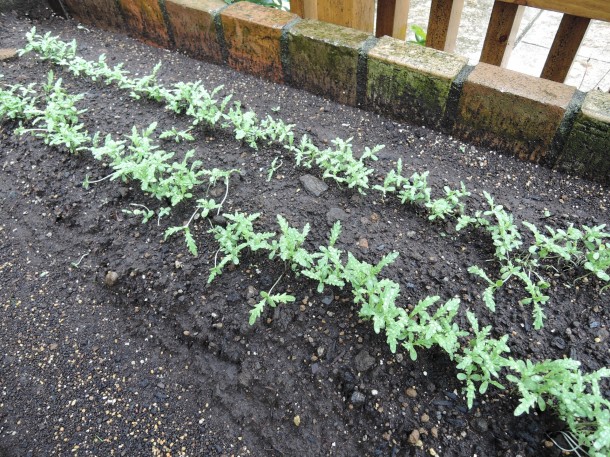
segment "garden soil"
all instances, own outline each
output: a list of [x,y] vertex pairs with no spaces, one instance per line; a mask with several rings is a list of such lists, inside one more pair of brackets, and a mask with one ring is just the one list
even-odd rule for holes
[[[86,152],[75,155],[46,146],[39,138],[14,135],[15,123],[3,123],[0,134],[0,456],[468,456],[561,456],[561,451],[549,440],[566,426],[549,411],[513,416],[519,398],[514,391],[492,388],[467,409],[454,363],[438,350],[419,350],[416,362],[400,349],[394,355],[368,322],[360,320],[349,290],[333,289],[316,294],[316,283],[285,271],[283,263],[250,252],[208,286],[207,279],[217,248],[209,226],[226,222],[222,217],[195,220],[193,229],[200,253],[193,258],[180,237],[162,238],[165,228],[188,221],[194,205],[183,204],[166,220],[147,222],[123,212],[140,204],[155,209],[163,204],[145,196],[134,184],[106,180],[83,189],[83,179],[102,179],[110,170]],[[459,297],[463,305],[457,321],[467,329],[465,309],[473,310],[496,337],[508,334],[512,356],[536,360],[567,357],[578,359],[586,372],[609,366],[609,292],[583,270],[554,269],[543,272],[552,285],[543,330],[533,330],[531,309],[518,303],[526,292],[515,282],[497,292],[498,310],[492,314],[481,302],[484,285],[466,270],[474,264],[497,276],[490,238],[474,231],[455,232],[455,222],[430,222],[423,211],[370,191],[364,196],[332,183],[318,196],[320,171],[300,169],[280,147],[260,147],[258,152],[234,140],[226,130],[195,130],[196,142],[185,145],[166,142],[162,147],[182,153],[192,147],[206,168],[240,169],[231,179],[224,212],[261,213],[256,229],[277,232],[276,214],[282,214],[294,227],[312,226],[306,246],[311,250],[327,242],[330,225],[338,218],[344,227],[337,246],[371,263],[395,249],[401,256],[382,273],[401,285],[400,304],[411,307],[426,296]],[[134,75],[148,74],[157,61],[164,62],[159,77],[166,84],[201,79],[209,89],[223,84],[218,97],[231,93],[261,117],[269,114],[282,118],[323,147],[336,137],[353,139],[354,151],[384,143],[372,180],[377,181],[402,158],[405,175],[428,170],[434,196],[442,196],[443,186],[458,187],[462,181],[472,193],[468,206],[485,208],[484,190],[521,220],[557,227],[608,223],[608,188],[467,144],[438,132],[335,103],[297,89],[274,84],[165,50],[149,47],[126,36],[90,29],[60,18],[20,18],[9,14],[0,16],[0,48],[22,47],[30,27],[78,42],[79,54],[92,60],[105,53],[110,64],[124,63]],[[89,131],[118,137],[157,122],[157,131],[188,128],[188,118],[171,114],[154,102],[131,99],[126,91],[74,77],[31,54],[0,63],[4,83],[44,83],[51,69],[70,92],[84,93],[82,120]],[[249,312],[260,291],[268,291],[283,273],[274,290],[294,295],[297,302],[267,310],[253,326],[248,325]],[[282,154],[281,167],[267,180],[272,159]],[[218,200],[225,194],[222,187],[208,190]]]

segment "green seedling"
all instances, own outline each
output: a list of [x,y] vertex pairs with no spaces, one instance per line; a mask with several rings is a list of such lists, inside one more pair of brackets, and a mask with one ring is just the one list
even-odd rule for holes
[[[267,182],[270,182],[275,172],[283,165],[283,161],[278,157],[277,157],[272,161],[267,177]],[[277,163],[278,161],[279,159],[279,164]]]
[[511,352],[507,345],[508,335],[505,335],[499,339],[490,338],[491,326],[487,326],[481,329],[475,316],[472,312],[468,312],[467,317],[472,329],[473,337],[462,350],[463,354],[456,354],[457,368],[460,372],[456,377],[466,383],[465,389],[468,408],[472,408],[476,393],[484,394],[490,385],[504,390],[504,385],[495,380],[500,377],[500,370],[507,365],[509,361],[501,354]]
[[386,194],[393,194],[397,192],[401,189],[408,183],[408,179],[402,176],[402,160],[398,158],[397,162],[396,169],[392,169],[386,176],[384,180],[383,185],[374,185],[373,189],[381,192],[385,200]]
[[302,269],[302,274],[318,282],[317,292],[322,293],[326,285],[342,287],[346,284],[343,278],[343,266],[341,260],[342,251],[334,247],[341,232],[341,225],[338,220],[333,226],[330,233],[329,246],[319,246],[319,251],[310,256],[314,263],[311,267]]
[[142,216],[142,224],[145,224],[154,216],[155,212],[144,205],[132,203],[129,205],[132,206],[136,209],[131,210],[123,209],[122,212],[129,215],[138,216]]
[[460,200],[471,195],[466,189],[464,184],[462,182],[460,191],[451,189],[447,186],[444,187],[445,197],[429,201],[425,205],[428,209],[430,213],[428,219],[434,221],[432,220],[440,219],[445,220],[446,216],[453,216],[461,214],[464,212],[464,203]]
[[277,215],[277,220],[281,230],[280,238],[272,241],[269,257],[271,259],[278,257],[292,267],[293,271],[297,271],[299,267],[302,268],[309,268],[313,262],[313,258],[303,246],[310,229],[309,223],[305,225],[302,231],[291,227],[286,220],[281,215]]
[[430,202],[431,190],[427,183],[428,171],[420,174],[415,172],[408,180],[402,182],[402,188],[397,192],[402,204],[406,203],[415,205],[419,204],[426,205]]
[[221,205],[216,203],[213,199],[198,199],[196,209],[187,222],[187,223],[181,226],[174,226],[167,229],[164,234],[164,240],[173,235],[179,232],[183,233],[187,247],[193,256],[198,256],[198,248],[189,226],[198,214],[202,218],[208,217],[211,212],[221,207]]
[[515,360],[511,358],[507,366],[517,375],[510,374],[506,378],[517,387],[521,396],[521,401],[514,414],[517,416],[528,412],[535,407],[543,411],[550,405],[558,412],[560,418],[566,421],[571,432],[580,447],[588,449],[590,456],[600,457],[605,456],[610,448],[610,401],[602,395],[601,380],[610,376],[610,369],[604,368],[588,374],[582,374],[579,368],[580,362],[570,359],[548,360],[536,363],[529,360]]
[[86,111],[76,109],[76,103],[83,98],[83,94],[73,95],[69,94],[62,88],[62,78],[55,80],[54,73],[50,71],[47,78],[47,83],[43,88],[46,94],[46,105],[44,110],[39,110],[32,104],[33,100],[26,97],[23,118],[31,120],[32,129],[22,125],[14,132],[20,135],[30,133],[37,137],[42,138],[45,144],[58,147],[62,146],[72,153],[80,151],[86,148],[90,141],[89,132],[83,131],[84,125],[78,123],[78,116]]
[[406,312],[400,322],[402,328],[396,336],[397,341],[402,341],[402,345],[409,353],[410,357],[414,362],[417,358],[417,347],[429,349],[435,345],[439,346],[453,359],[460,348],[459,338],[467,336],[468,332],[460,330],[457,324],[453,321],[459,309],[459,299],[451,299],[439,307],[434,313],[430,314],[429,309],[441,298],[437,296],[427,297],[419,302],[407,316]]
[[194,136],[189,133],[191,129],[184,130],[180,131],[173,127],[172,129],[162,132],[159,136],[160,139],[173,139],[177,143],[188,141],[193,141],[195,140]]
[[261,315],[266,305],[273,308],[280,304],[287,304],[295,301],[297,299],[293,296],[285,293],[279,294],[272,294],[272,292],[283,276],[283,273],[276,281],[268,292],[261,291],[260,294],[262,300],[258,302],[250,312],[249,323],[252,326]]

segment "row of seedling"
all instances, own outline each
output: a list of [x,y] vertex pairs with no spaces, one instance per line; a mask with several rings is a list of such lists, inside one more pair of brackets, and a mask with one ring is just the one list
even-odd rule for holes
[[[84,98],[82,94],[72,95],[65,90],[60,79],[55,80],[52,70],[44,87],[43,107],[34,84],[0,87],[0,120],[19,121],[19,127],[14,131],[21,135],[28,133],[43,140],[47,145],[64,148],[73,153],[89,149],[94,158],[108,164],[113,172],[102,178],[93,181],[86,175],[83,185],[87,189],[91,184],[106,180],[136,181],[143,192],[157,199],[164,205],[156,210],[157,221],[170,214],[172,208],[185,201],[193,199],[195,190],[207,183],[207,190],[219,183],[224,184],[226,190],[222,201],[217,203],[212,199],[202,198],[196,199],[196,208],[186,225],[167,228],[165,238],[176,233],[183,233],[188,249],[197,256],[197,246],[189,226],[196,217],[207,217],[213,210],[218,214],[227,196],[230,176],[240,170],[204,169],[200,160],[194,160],[195,149],[188,150],[180,161],[175,159],[176,152],[163,150],[154,139],[155,123],[140,131],[134,126],[130,135],[116,141],[111,135],[107,135],[103,143],[99,139],[99,132],[92,137],[79,120],[79,115],[87,110],[77,108],[76,103]],[[148,222],[156,212],[141,204],[133,204],[131,209],[123,210],[129,214],[142,217],[143,222]],[[187,132],[171,129],[160,134],[159,138],[171,138],[177,141],[195,139]]]
[[[461,328],[455,320],[460,304],[459,299],[453,298],[439,305],[439,297],[431,296],[419,301],[410,312],[397,304],[400,294],[399,284],[389,279],[379,277],[381,270],[395,260],[399,253],[394,252],[386,255],[375,265],[357,259],[352,253],[341,250],[335,246],[341,231],[340,222],[336,222],[330,232],[328,245],[319,247],[313,253],[304,247],[309,225],[299,229],[290,226],[281,215],[277,216],[280,232],[258,232],[253,225],[259,214],[234,213],[226,216],[228,223],[225,227],[217,226],[210,230],[220,245],[208,281],[214,280],[228,263],[239,264],[241,251],[260,252],[272,259],[278,259],[296,276],[302,275],[317,282],[317,292],[322,293],[326,287],[350,288],[362,319],[371,320],[376,333],[384,333],[392,353],[400,347],[408,352],[412,360],[416,360],[418,348],[440,347],[456,364],[458,379],[464,383],[463,391],[470,409],[479,394],[485,394],[490,385],[504,390],[504,382],[510,382],[521,398],[514,415],[521,415],[536,407],[543,411],[549,406],[567,423],[579,449],[587,448],[592,456],[600,457],[610,452],[610,403],[601,392],[600,380],[610,375],[610,369],[604,368],[585,375],[579,370],[580,362],[570,359],[548,360],[537,362],[509,357],[508,335],[493,339],[491,326],[481,327],[474,313],[466,311],[468,329]],[[274,292],[283,274],[268,291],[261,292],[260,300],[250,312],[250,324],[254,324],[267,307],[273,307],[295,301],[296,297],[286,293]]]
[[[467,214],[464,199],[470,195],[462,182],[459,190],[444,186],[444,197],[431,199],[431,189],[427,182],[428,172],[403,176],[401,160],[386,176],[382,183],[371,187],[383,196],[396,195],[403,204],[417,205],[426,209],[430,221],[457,218],[456,230],[471,227],[481,229],[489,235],[495,247],[495,258],[499,266],[498,279],[492,279],[480,266],[472,266],[468,271],[484,280],[486,286],[482,294],[485,305],[495,311],[495,292],[513,278],[521,282],[527,294],[519,303],[532,306],[535,329],[543,325],[544,316],[543,305],[550,299],[544,292],[550,285],[544,277],[544,268],[551,260],[564,261],[564,265],[583,268],[605,282],[610,282],[610,235],[602,230],[605,226],[575,228],[571,226],[564,230],[557,230],[547,227],[547,235],[525,221],[523,225],[531,230],[535,238],[534,242],[528,249],[522,250],[523,237],[513,220],[513,216],[486,194],[489,210]],[[351,140],[334,139],[331,148],[319,149],[306,134],[296,142],[292,126],[270,116],[260,121],[253,111],[243,111],[239,102],[235,102],[228,108],[231,96],[216,100],[220,87],[208,92],[200,81],[176,84],[168,90],[156,78],[161,65],[156,66],[151,74],[138,78],[130,78],[120,63],[113,67],[108,66],[103,55],[96,61],[89,61],[76,55],[76,42],[66,43],[49,34],[37,35],[34,28],[27,36],[28,44],[22,52],[36,51],[44,58],[66,67],[76,75],[82,74],[128,90],[133,98],[145,97],[165,103],[166,109],[191,116],[194,125],[217,126],[231,129],[237,139],[256,149],[260,142],[278,142],[293,155],[297,166],[308,168],[319,167],[323,177],[362,193],[371,188],[368,177],[376,171],[366,163],[378,160],[376,155],[384,146],[367,147],[357,158],[352,149]],[[574,249],[569,255],[565,255],[565,249]]]

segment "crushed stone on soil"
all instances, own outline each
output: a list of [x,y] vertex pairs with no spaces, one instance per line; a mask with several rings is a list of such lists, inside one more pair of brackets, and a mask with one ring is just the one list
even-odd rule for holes
[[[129,183],[104,181],[83,189],[85,175],[101,179],[108,171],[86,153],[74,156],[45,146],[40,139],[13,135],[15,124],[3,123],[0,132],[0,456],[94,455],[137,456],[561,456],[547,437],[564,426],[549,412],[513,417],[517,401],[510,392],[491,389],[468,411],[452,361],[438,351],[419,351],[415,363],[405,352],[392,354],[370,323],[359,320],[349,292],[337,289],[316,293],[316,284],[287,274],[274,290],[295,295],[296,303],[267,310],[254,326],[248,326],[248,313],[261,291],[269,290],[284,271],[283,265],[250,253],[213,283],[205,284],[216,251],[207,220],[195,220],[192,228],[201,252],[195,259],[179,237],[163,240],[163,229],[189,220],[191,205],[178,207],[167,222],[145,224],[121,211],[133,205],[161,206]],[[456,233],[451,223],[431,223],[418,211],[372,193],[362,196],[323,180],[315,171],[297,169],[291,158],[284,155],[282,167],[266,182],[272,159],[282,152],[263,146],[257,153],[218,130],[198,130],[192,146],[207,168],[240,168],[240,176],[233,176],[224,211],[261,212],[257,230],[277,231],[276,214],[281,214],[296,228],[310,223],[309,249],[327,241],[329,227],[339,219],[344,229],[336,246],[372,263],[394,249],[401,254],[384,274],[401,285],[401,303],[410,307],[426,296],[458,297],[499,335],[509,334],[512,354],[533,359],[571,357],[581,361],[587,371],[610,365],[608,291],[600,292],[600,282],[560,270],[548,275],[552,285],[544,330],[533,330],[530,309],[517,304],[524,291],[515,285],[497,293],[498,309],[494,315],[481,304],[482,284],[465,271],[473,264],[491,269],[492,245],[474,233]],[[558,227],[608,223],[608,188],[463,143],[438,132],[392,120],[161,49],[149,47],[124,36],[95,30],[55,17],[33,20],[0,15],[0,48],[21,48],[30,27],[78,42],[79,53],[90,60],[105,52],[111,64],[123,62],[133,74],[147,74],[158,60],[164,63],[159,75],[164,84],[201,79],[209,89],[224,84],[219,97],[230,93],[261,116],[279,116],[322,146],[336,138],[353,138],[354,150],[383,143],[373,180],[379,180],[402,158],[406,174],[429,170],[434,195],[463,181],[472,193],[468,205],[483,207],[485,189],[520,220]],[[89,130],[120,136],[158,121],[159,129],[188,128],[188,119],[166,112],[156,103],[134,100],[116,88],[95,84],[28,56],[0,62],[4,82],[44,83],[51,68],[70,91],[85,94],[81,119]],[[187,150],[168,142],[164,148],[178,148],[178,157]],[[462,326],[467,321],[463,310],[458,318]],[[221,215],[213,223],[227,223]]]

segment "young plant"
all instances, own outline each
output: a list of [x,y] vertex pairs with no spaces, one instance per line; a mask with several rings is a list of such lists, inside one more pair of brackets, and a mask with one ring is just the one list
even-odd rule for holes
[[342,251],[334,247],[341,232],[341,226],[340,221],[336,221],[331,230],[330,235],[329,246],[319,246],[319,251],[310,256],[314,263],[311,267],[302,269],[302,274],[318,282],[317,292],[322,293],[325,286],[329,285],[331,286],[342,287],[346,284],[343,278],[343,266],[341,260]]
[[323,178],[330,178],[339,183],[345,183],[351,189],[356,189],[359,193],[364,194],[364,190],[369,188],[368,181],[368,176],[375,171],[365,165],[365,161],[370,159],[374,161],[378,160],[376,153],[385,146],[379,145],[371,149],[367,147],[359,159],[356,159],[353,154],[351,142],[352,138],[344,140],[337,138],[331,142],[336,148],[334,149],[330,148],[320,151],[306,146],[308,151],[316,154],[313,158],[316,164],[323,172]]
[[178,131],[174,126],[172,129],[162,132],[159,136],[160,139],[173,139],[177,143],[188,141],[193,141],[195,140],[194,136],[190,134],[190,129]]
[[297,299],[293,296],[285,293],[279,294],[272,294],[272,292],[283,276],[283,273],[276,281],[268,292],[262,291],[260,293],[262,300],[258,302],[250,312],[249,323],[252,326],[261,315],[266,305],[273,308],[280,304],[287,304],[295,301]]
[[396,338],[402,341],[402,345],[409,353],[410,357],[414,362],[417,358],[416,348],[420,347],[428,349],[435,345],[440,346],[449,356],[453,360],[460,347],[459,338],[467,336],[468,332],[460,330],[454,319],[459,309],[459,299],[451,299],[439,307],[434,314],[430,314],[429,309],[441,298],[437,296],[427,297],[419,302],[408,315],[403,316],[402,327]]
[[387,194],[391,194],[395,193],[408,183],[408,179],[402,176],[402,160],[399,158],[397,162],[396,169],[392,169],[386,176],[384,180],[383,185],[374,185],[373,189],[381,192],[384,199]]
[[177,233],[182,232],[184,236],[187,247],[193,256],[198,256],[198,248],[190,229],[190,225],[196,216],[199,214],[201,218],[205,218],[209,216],[210,212],[214,210],[218,209],[222,206],[218,204],[212,199],[198,199],[196,208],[187,223],[181,226],[174,226],[167,229],[164,234],[164,240]]
[[310,229],[309,223],[305,225],[302,231],[291,227],[286,220],[280,215],[276,215],[281,231],[279,238],[272,241],[269,257],[271,259],[278,257],[292,267],[293,271],[310,268],[314,260],[312,256],[303,246]]
[[[283,162],[279,157],[276,157],[272,162],[268,172],[267,178],[267,182],[270,182],[275,172],[282,166]],[[279,159],[279,164],[277,163],[278,161]]]
[[585,256],[584,268],[590,271],[603,281],[610,282],[610,276],[608,272],[610,269],[610,233],[603,232],[605,225],[590,228],[583,225],[584,234]]
[[536,363],[529,360],[516,360],[509,358],[508,367],[517,375],[509,374],[506,378],[516,386],[521,396],[521,402],[514,412],[516,416],[529,412],[534,406],[544,411],[548,405],[554,408],[562,420],[566,421],[571,432],[578,442],[579,447],[588,449],[590,456],[599,457],[607,456],[610,449],[610,400],[604,397],[600,383],[603,378],[610,377],[610,368],[603,368],[588,374],[582,374],[579,368],[580,362],[570,359],[548,360]]
[[[220,245],[215,257],[215,265],[211,270],[208,279],[208,283],[211,283],[216,277],[222,273],[224,266],[231,262],[236,265],[239,263],[239,258],[241,251],[248,247],[253,251],[260,249],[269,249],[270,245],[266,240],[276,235],[272,233],[265,233],[260,236],[256,237],[253,222],[261,215],[257,213],[249,215],[237,212],[232,215],[224,214],[228,222],[226,227],[216,226],[210,230],[216,240]],[[223,253],[224,255],[218,263],[218,253]]]
[[263,131],[259,128],[256,114],[252,111],[243,112],[241,108],[241,103],[235,102],[227,114],[224,115],[227,121],[223,124],[223,127],[232,127],[235,135],[235,139],[246,143],[252,148],[256,150],[258,148],[257,144],[258,140],[264,137]]
[[407,203],[415,205],[417,204],[426,205],[430,202],[431,196],[431,189],[427,184],[428,171],[420,174],[415,172],[408,180],[404,181],[398,195],[403,204]]
[[260,122],[260,126],[262,138],[268,141],[269,144],[276,142],[287,145],[286,146],[289,150],[294,142],[294,134],[292,130],[294,125],[285,123],[279,119],[275,119],[270,116],[268,116]]
[[157,82],[157,75],[162,65],[160,61],[155,66],[150,74],[139,78],[129,79],[123,77],[118,87],[125,89],[129,89],[131,97],[137,100],[143,95],[150,99],[157,101],[163,101],[166,97],[166,90]]
[[88,132],[83,130],[85,125],[78,123],[78,116],[86,111],[76,109],[75,104],[85,96],[83,94],[73,95],[67,93],[63,87],[61,78],[55,80],[54,73],[49,71],[46,84],[43,88],[46,93],[46,106],[42,111],[30,104],[28,111],[24,113],[26,118],[32,119],[32,128],[20,127],[14,132],[21,135],[31,133],[35,136],[43,139],[46,144],[52,146],[63,146],[72,153],[85,149],[90,140]]
[[[467,385],[463,388],[466,394],[468,408],[472,408],[477,390],[481,394],[485,394],[490,384],[504,390],[504,385],[495,380],[500,377],[500,370],[507,365],[508,361],[502,354],[510,351],[507,345],[508,335],[504,335],[499,339],[490,338],[491,326],[487,326],[481,329],[475,315],[470,311],[466,313],[474,336],[462,350],[462,354],[456,354],[457,368],[461,372],[456,376]],[[479,384],[478,390],[476,384]]]
[[556,230],[550,227],[546,226],[546,230],[550,236],[541,233],[535,225],[529,222],[525,221],[521,223],[531,231],[535,239],[535,243],[530,246],[528,251],[534,258],[542,260],[548,260],[557,258],[569,263],[576,264],[580,258],[584,255],[579,248],[579,243],[583,238],[583,232],[570,225],[567,230],[560,229]]
[[464,203],[460,200],[471,195],[466,189],[464,184],[461,182],[461,189],[451,189],[447,186],[444,187],[445,197],[429,201],[425,205],[428,209],[430,213],[428,219],[433,221],[440,218],[444,221],[446,216],[452,216],[462,214],[464,211]]
[[138,216],[142,216],[142,224],[146,224],[154,215],[154,211],[150,209],[144,205],[132,203],[129,205],[132,206],[136,209],[131,210],[123,209],[122,212],[129,215]]
[[27,86],[23,86],[18,84],[10,85],[5,89],[0,86],[0,122],[6,119],[11,120],[32,120],[39,111],[36,106],[38,98],[34,89],[36,83],[32,83]]

